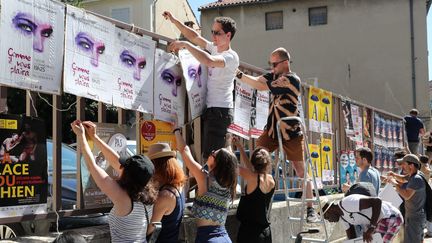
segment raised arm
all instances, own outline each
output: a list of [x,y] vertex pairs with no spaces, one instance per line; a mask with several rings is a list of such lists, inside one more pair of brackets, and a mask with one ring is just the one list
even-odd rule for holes
[[97,185],[101,190],[104,193],[110,198],[113,203],[117,205],[121,204],[126,197],[126,200],[130,200],[126,192],[119,186],[117,182],[110,177],[103,169],[97,166],[86,138],[85,131],[83,124],[78,119],[71,124],[72,131],[76,134],[77,138],[77,143],[79,144],[80,148],[88,169],[93,178]]
[[164,11],[162,15],[177,27],[183,35],[183,36],[194,44],[200,46],[201,48],[205,48],[208,41],[199,34],[196,31],[189,27],[185,25],[176,18],[168,11]]
[[208,67],[216,67],[221,68],[225,67],[225,62],[224,58],[220,55],[211,55],[205,51],[201,50],[197,46],[193,45],[188,42],[184,41],[173,41],[169,46],[169,50],[172,51],[177,51],[181,49],[186,49],[202,64]]
[[244,74],[242,71],[238,70],[236,75],[237,79],[247,84],[256,89],[261,91],[265,90],[269,90],[267,83],[267,80],[262,76],[255,77],[250,75]]
[[90,121],[85,121],[83,122],[82,122],[86,132],[93,141],[95,145],[99,148],[102,153],[111,166],[112,167],[120,174],[122,171],[119,161],[119,156],[117,152],[115,151],[107,144],[96,134],[96,131],[97,125]]

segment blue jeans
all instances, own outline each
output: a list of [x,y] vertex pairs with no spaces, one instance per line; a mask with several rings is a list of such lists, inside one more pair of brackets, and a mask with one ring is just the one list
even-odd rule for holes
[[202,226],[197,228],[197,233],[195,243],[230,243],[232,242],[228,235],[228,234],[224,226]]
[[210,107],[212,108],[207,108],[202,116],[203,124],[202,147],[203,154],[203,158],[206,160],[212,151],[225,147],[225,134],[226,136],[228,126],[233,122],[233,109],[228,108]]

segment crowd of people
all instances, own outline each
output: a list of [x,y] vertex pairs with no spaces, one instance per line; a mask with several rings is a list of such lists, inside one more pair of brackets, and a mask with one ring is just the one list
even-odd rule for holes
[[[240,224],[236,242],[272,242],[269,214],[276,183],[271,173],[271,152],[278,148],[278,137],[276,123],[283,117],[299,117],[298,107],[301,84],[299,76],[290,69],[291,56],[287,50],[280,47],[271,52],[269,59],[271,72],[257,77],[246,74],[239,70],[239,57],[230,44],[236,32],[235,22],[230,17],[216,17],[211,30],[212,41],[207,40],[190,27],[184,24],[169,12],[164,12],[163,16],[179,29],[187,41],[176,40],[169,45],[170,52],[185,48],[203,65],[208,67],[208,88],[205,111],[202,116],[203,125],[202,144],[203,151],[202,158],[206,165],[197,162],[181,133],[183,129],[175,121],[173,127],[177,148],[190,174],[197,182],[196,197],[190,211],[196,222],[197,229],[196,242],[232,242],[225,228],[230,203],[235,199],[238,175],[242,177],[246,183],[236,214]],[[185,200],[182,192],[187,178],[177,160],[177,152],[172,150],[168,144],[158,143],[150,146],[147,156],[135,155],[129,158],[122,158],[97,136],[95,123],[77,120],[71,124],[87,166],[98,187],[110,198],[114,205],[108,217],[112,242],[178,242],[180,226],[185,209]],[[410,152],[397,154],[401,172],[382,175],[372,166],[373,154],[369,148],[357,149],[355,158],[359,170],[358,183],[369,183],[368,193],[354,193],[352,187],[356,185],[342,185],[342,190],[348,194],[340,202],[326,201],[322,204],[323,217],[333,222],[340,221],[347,231],[347,238],[353,238],[361,234],[366,242],[372,241],[373,234],[379,233],[384,242],[391,242],[404,225],[405,242],[422,242],[423,230],[426,225],[426,217],[424,209],[427,181],[430,175],[429,165],[430,159],[425,156],[417,157],[420,136],[425,134],[423,126],[418,124],[417,113],[413,112],[406,122]],[[227,129],[233,120],[233,99],[234,77],[258,90],[269,90],[271,95],[269,113],[265,130],[257,141],[257,147],[249,158],[238,139],[228,134]],[[291,161],[297,177],[302,177],[306,173],[304,165],[304,136],[299,123],[295,121],[281,122],[281,134],[286,158]],[[381,183],[392,183],[405,202],[399,209],[377,197]],[[119,178],[112,178],[97,165],[88,145],[87,139],[92,140],[112,167],[118,172]],[[319,218],[311,202],[307,202],[306,221],[315,223]],[[306,198],[313,198],[312,184],[309,179],[306,184]],[[242,161],[238,162],[232,150],[233,145],[240,150]],[[428,143],[432,154],[432,137]],[[161,222],[162,228],[158,226],[157,222]]]

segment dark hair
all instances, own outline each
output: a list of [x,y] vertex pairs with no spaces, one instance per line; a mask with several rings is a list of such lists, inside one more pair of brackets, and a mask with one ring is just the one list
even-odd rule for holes
[[251,157],[251,162],[254,168],[256,173],[262,174],[266,173],[271,164],[271,159],[268,151],[262,148],[258,148],[254,150]]
[[57,236],[53,243],[85,243],[87,242],[84,237],[76,232],[72,231],[67,231]]
[[393,158],[394,160],[401,159],[407,154],[405,150],[398,150],[394,152]]
[[131,174],[130,170],[124,168],[122,173],[118,181],[121,188],[124,189],[132,200],[133,201],[140,201],[145,204],[149,205],[154,203],[157,197],[157,191],[155,187],[154,183],[152,179],[145,185],[140,184],[138,180],[133,176]]
[[236,156],[230,152],[226,149],[222,148],[217,153],[215,157],[215,166],[211,172],[214,176],[219,185],[230,189],[232,198],[233,200],[236,194],[237,176],[237,166],[238,162]]
[[236,32],[236,24],[234,20],[232,18],[228,17],[216,17],[214,20],[214,22],[220,23],[224,32],[226,33],[230,32],[231,33],[230,40],[232,40]]
[[180,187],[186,182],[186,177],[176,158],[172,157],[163,157],[157,158],[152,160],[155,168],[155,172],[152,178],[161,185],[170,185],[176,187]]
[[356,151],[359,155],[361,158],[365,158],[368,162],[370,164],[372,162],[373,158],[373,154],[371,150],[369,148],[365,147],[360,147],[362,148],[358,148]]
[[426,164],[428,163],[429,159],[429,157],[425,155],[420,155],[419,158],[420,162]]

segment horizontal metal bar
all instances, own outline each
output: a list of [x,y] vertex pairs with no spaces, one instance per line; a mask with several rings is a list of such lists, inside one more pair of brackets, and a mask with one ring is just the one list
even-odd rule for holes
[[[326,239],[310,238],[302,237],[302,242],[325,242],[323,243],[328,242]],[[298,237],[294,236],[291,236],[291,239],[295,239]]]

